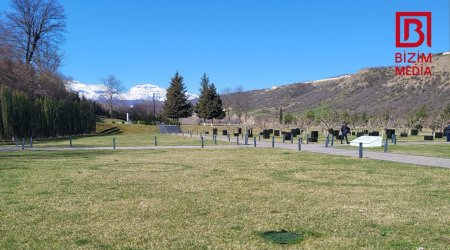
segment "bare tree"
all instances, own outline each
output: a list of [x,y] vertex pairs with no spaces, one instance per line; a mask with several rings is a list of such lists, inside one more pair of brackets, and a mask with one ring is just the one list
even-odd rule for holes
[[232,92],[231,88],[227,87],[221,91],[221,96],[223,109],[225,110],[226,116],[228,120],[228,125],[232,124],[231,123],[231,119],[232,113],[231,114],[232,98]]
[[247,119],[249,106],[249,93],[245,91],[243,87],[242,86],[238,86],[234,91],[234,92],[231,96],[231,107],[234,114],[238,117],[239,123],[241,123]]
[[337,112],[333,110],[327,109],[328,110],[323,111],[318,118],[319,121],[321,125],[322,129],[327,131],[331,129],[336,126],[339,122],[339,116]]
[[[66,26],[64,8],[55,0],[11,0],[12,13],[7,13],[8,24],[7,24],[11,34],[8,40],[12,47],[16,49],[23,59],[26,65],[35,65],[39,67],[49,68],[53,68],[59,66],[61,55],[59,52],[59,44],[64,40],[63,36]],[[50,62],[50,65],[46,65],[46,62]]]
[[121,81],[117,79],[114,75],[110,75],[105,78],[100,79],[105,87],[107,98],[107,103],[109,111],[109,114],[112,115],[113,107],[119,93],[122,91],[123,87]]

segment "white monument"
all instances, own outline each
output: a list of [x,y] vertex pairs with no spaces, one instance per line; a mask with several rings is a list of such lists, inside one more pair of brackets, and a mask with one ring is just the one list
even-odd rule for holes
[[381,147],[382,145],[382,137],[380,136],[362,136],[358,138],[351,141],[350,144],[352,146],[359,146],[359,143],[363,143],[363,147]]

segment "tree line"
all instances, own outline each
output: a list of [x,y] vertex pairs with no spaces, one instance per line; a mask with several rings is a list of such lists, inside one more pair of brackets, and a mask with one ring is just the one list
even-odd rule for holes
[[77,94],[68,90],[65,85],[68,79],[57,71],[63,59],[60,45],[64,40],[64,34],[66,30],[66,19],[64,8],[55,0],[10,0],[11,11],[0,16],[0,138],[7,139],[14,137],[51,137],[95,133],[96,113],[102,108],[93,102],[85,99],[80,99]]
[[77,95],[73,95],[69,98],[59,100],[55,100],[48,98],[30,98],[26,93],[17,90],[13,90],[3,85],[0,89],[0,134],[2,138],[7,139],[13,137],[51,137],[94,133],[96,128],[95,107],[94,103],[85,99],[80,99]]

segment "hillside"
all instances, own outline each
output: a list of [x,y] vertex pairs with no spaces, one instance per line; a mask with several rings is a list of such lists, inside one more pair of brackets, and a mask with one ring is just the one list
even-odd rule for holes
[[286,85],[270,89],[248,91],[250,109],[256,113],[262,112],[269,113],[278,112],[279,107],[283,107],[286,112],[300,113],[307,109],[325,107],[359,113],[366,112],[370,114],[380,114],[388,110],[397,115],[408,113],[425,104],[429,110],[438,110],[450,103],[450,54],[433,56],[432,66],[433,77],[405,77],[395,76],[395,67],[384,67],[363,69],[353,75],[311,82]]

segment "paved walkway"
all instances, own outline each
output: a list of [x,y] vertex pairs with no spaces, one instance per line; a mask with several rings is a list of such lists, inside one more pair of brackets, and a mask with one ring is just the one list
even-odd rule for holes
[[[412,164],[424,166],[440,167],[445,168],[450,168],[450,159],[446,158],[419,156],[403,154],[393,153],[376,152],[370,151],[363,151],[363,157],[365,158],[372,159],[395,162]],[[346,156],[353,157],[359,157],[359,152],[356,147],[355,150],[344,149],[332,147],[325,147],[323,144],[315,143],[313,144],[302,144],[301,147],[302,151],[326,154]],[[293,150],[298,150],[298,143],[296,142],[292,144],[288,143],[275,143],[275,148],[281,148]],[[257,141],[257,147],[272,147],[271,142],[265,141]],[[228,141],[228,138],[224,137],[218,136],[218,139],[224,141]],[[231,142],[236,143],[236,138],[231,138]],[[208,136],[204,137],[212,140],[212,136]],[[249,140],[249,144],[253,145],[253,140]],[[243,141],[240,137],[240,142],[243,143]]]
[[[408,155],[404,154],[364,151],[363,156],[364,158],[403,163],[413,164],[417,165],[447,168],[450,168],[450,159],[434,157]],[[359,157],[359,153],[357,149],[353,150],[331,147],[326,147],[321,144],[316,143],[312,144],[302,144],[302,151],[325,154],[355,157]],[[113,147],[54,147],[42,148],[36,147],[32,148],[26,147],[26,150],[40,151],[83,150],[111,150]],[[132,147],[116,147],[117,150],[135,150],[158,149],[197,149],[202,147],[200,146],[136,146]],[[236,145],[236,138],[231,138],[231,142],[235,145],[217,146],[205,146],[204,149],[221,149],[241,147],[254,147],[253,140],[249,140],[249,145],[243,145],[244,141],[240,138],[240,145]],[[298,150],[298,146],[297,142],[292,144],[288,143],[275,143],[275,147],[292,150]],[[263,147],[268,148],[272,147],[271,142],[265,141],[257,141],[257,147]],[[0,147],[0,152],[21,150],[21,148],[11,147]],[[228,141],[228,137],[218,136],[218,140],[224,141]],[[207,140],[212,140],[212,136],[203,136]]]

